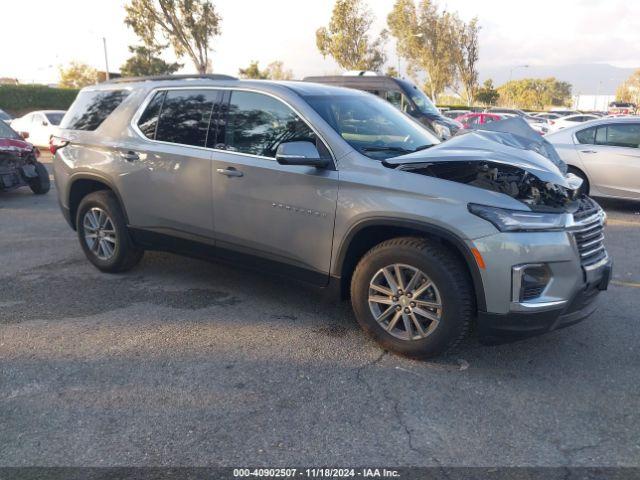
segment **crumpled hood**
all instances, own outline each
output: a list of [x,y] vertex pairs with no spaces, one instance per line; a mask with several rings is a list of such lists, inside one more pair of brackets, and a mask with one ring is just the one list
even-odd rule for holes
[[522,118],[511,118],[483,125],[482,129],[465,131],[447,141],[424,150],[384,160],[384,164],[391,167],[421,163],[485,161],[510,165],[522,168],[543,181],[566,187],[571,188],[565,176],[568,167],[560,158],[552,145],[529,127]]

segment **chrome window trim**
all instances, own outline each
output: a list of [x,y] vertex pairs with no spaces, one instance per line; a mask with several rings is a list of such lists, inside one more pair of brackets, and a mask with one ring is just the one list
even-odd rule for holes
[[167,145],[174,145],[202,150],[218,152],[244,156],[277,162],[274,157],[270,157],[234,151],[169,142],[152,139],[148,138],[142,133],[137,124],[142,114],[157,91],[181,90],[201,90],[234,91],[242,91],[260,94],[268,96],[282,103],[294,112],[318,137],[325,145],[330,154],[334,169],[337,169],[336,157],[330,145],[317,129],[313,127],[309,121],[294,107],[285,100],[271,93],[256,89],[241,87],[205,86],[172,86],[170,87],[158,87],[154,88],[148,92],[145,98],[132,117],[130,121],[130,126],[140,139],[150,142]]

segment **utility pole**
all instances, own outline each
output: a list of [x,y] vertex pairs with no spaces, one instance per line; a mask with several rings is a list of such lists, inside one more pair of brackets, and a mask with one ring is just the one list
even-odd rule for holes
[[105,63],[105,69],[106,67],[105,73],[106,77],[106,81],[110,81],[109,67],[108,63],[107,48],[106,37],[102,37],[103,42],[103,46]]

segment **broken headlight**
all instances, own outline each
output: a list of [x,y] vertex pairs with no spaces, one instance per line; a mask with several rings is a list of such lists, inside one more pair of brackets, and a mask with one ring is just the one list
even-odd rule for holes
[[502,232],[531,231],[546,231],[561,230],[565,228],[568,218],[567,214],[559,213],[551,213],[511,210],[488,206],[475,204],[469,204],[468,208],[471,213],[484,219],[491,223]]

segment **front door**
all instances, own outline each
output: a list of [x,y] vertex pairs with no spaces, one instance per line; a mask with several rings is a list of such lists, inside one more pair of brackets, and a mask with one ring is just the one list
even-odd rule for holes
[[130,224],[137,227],[180,236],[213,237],[211,168],[212,151],[206,148],[211,116],[219,105],[220,91],[211,89],[169,89],[157,91],[137,121],[137,128],[145,138],[123,145],[119,152],[122,171],[120,178]]
[[325,284],[328,280],[338,185],[338,171],[331,169],[318,169],[310,167],[279,165],[275,159],[275,151],[280,143],[288,141],[313,141],[323,155],[329,155],[329,151],[309,126],[287,105],[278,99],[262,93],[233,90],[230,95],[227,119],[219,130],[218,140],[224,150],[216,150],[213,154],[214,227],[216,234],[216,245],[221,255],[238,256],[248,259],[253,255],[279,262],[286,272],[314,283]]
[[[578,152],[592,181],[601,193],[608,195],[631,198],[640,198],[640,122],[603,125],[596,128],[594,144],[577,144]],[[584,138],[580,131],[577,136]]]

